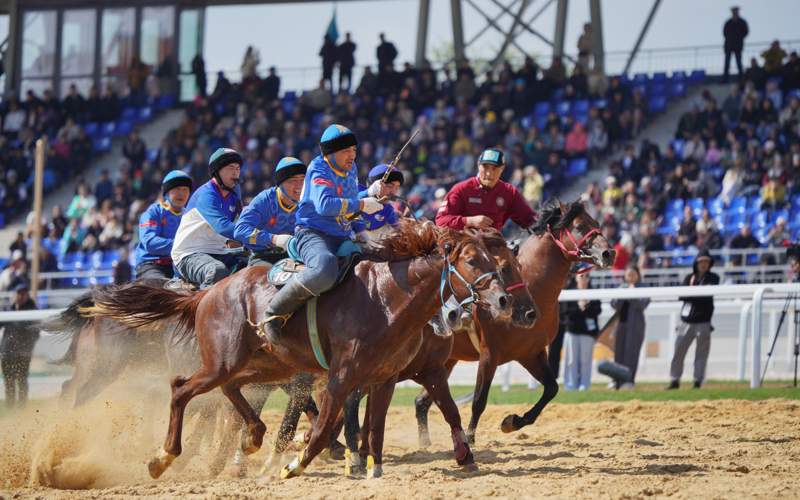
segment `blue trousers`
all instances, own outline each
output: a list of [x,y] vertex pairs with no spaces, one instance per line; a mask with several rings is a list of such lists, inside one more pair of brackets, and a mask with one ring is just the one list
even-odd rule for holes
[[308,228],[299,228],[295,234],[297,249],[306,267],[298,274],[297,279],[307,290],[317,296],[331,289],[335,284],[339,270],[336,254],[341,244],[348,239],[330,236]]

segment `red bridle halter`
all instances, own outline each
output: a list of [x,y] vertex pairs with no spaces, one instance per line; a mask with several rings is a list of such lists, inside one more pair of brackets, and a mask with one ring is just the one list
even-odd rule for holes
[[[583,253],[583,245],[593,236],[601,234],[598,228],[593,228],[583,235],[580,240],[576,240],[571,231],[564,228],[560,230],[558,238],[555,236],[550,226],[548,224],[548,234],[559,248],[567,260],[574,259],[579,261],[588,256]],[[561,240],[564,233],[566,233],[570,241],[574,245],[574,250],[569,250]],[[580,270],[575,274],[584,274],[590,271],[594,268],[594,264],[591,264],[590,266]]]

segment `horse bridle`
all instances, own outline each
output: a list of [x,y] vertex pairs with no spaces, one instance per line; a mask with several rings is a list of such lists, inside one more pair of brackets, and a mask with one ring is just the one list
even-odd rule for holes
[[[567,260],[574,259],[580,262],[593,257],[585,251],[584,245],[598,235],[601,235],[601,231],[597,228],[593,228],[588,231],[577,241],[571,231],[566,228],[562,228],[559,232],[557,237],[553,232],[549,224],[546,230]],[[564,233],[566,233],[570,241],[573,245],[575,249],[569,250],[561,240]],[[585,274],[595,267],[593,264],[583,269],[579,270],[576,274]]]
[[479,302],[479,291],[488,287],[489,280],[493,277],[501,279],[497,271],[487,272],[479,276],[471,283],[467,281],[455,267],[450,260],[449,255],[445,255],[445,265],[442,271],[440,286],[440,298],[442,303],[442,307],[445,307],[444,293],[446,284],[454,298],[456,296],[452,281],[453,274],[465,285],[470,295],[460,301],[458,305],[462,308],[469,305]]

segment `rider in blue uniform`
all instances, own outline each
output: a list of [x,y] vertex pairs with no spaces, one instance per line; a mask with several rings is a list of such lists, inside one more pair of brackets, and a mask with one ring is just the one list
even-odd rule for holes
[[383,210],[383,205],[374,197],[358,198],[357,168],[355,164],[357,142],[353,133],[346,127],[334,124],[325,129],[320,142],[321,155],[317,156],[308,167],[297,212],[297,226],[295,234],[297,249],[306,267],[278,291],[267,307],[265,328],[269,342],[274,343],[279,339],[283,323],[312,296],[318,296],[334,286],[339,271],[336,253],[342,243],[351,238],[353,228],[349,218],[360,212],[372,214]]
[[193,185],[192,178],[181,170],[173,170],[166,175],[162,182],[162,200],[154,202],[140,217],[139,224],[139,241],[135,249],[135,271],[137,279],[151,279],[168,280],[173,277],[173,262],[170,256],[175,236],[186,204],[189,199]]
[[[372,168],[368,175],[369,187],[359,193],[359,198],[374,197],[379,199],[381,198],[395,196],[404,182],[403,174],[399,171],[394,169],[389,173],[385,183],[383,179],[389,167],[385,164],[381,164]],[[394,207],[390,204],[385,204],[382,210],[374,214],[364,214],[362,217],[364,225],[364,229],[368,231],[376,231],[387,225],[392,226],[398,223],[399,217]]]
[[219,148],[210,156],[209,165],[210,180],[197,189],[190,199],[176,235],[171,254],[177,270],[185,280],[198,286],[202,289],[208,288],[230,274],[230,268],[236,264],[237,258],[231,254],[230,249],[241,248],[242,244],[234,239],[234,222],[242,209],[241,197],[238,185],[242,158],[237,151],[226,148]]
[[234,237],[252,251],[248,265],[265,265],[274,263],[287,256],[285,247],[295,230],[297,205],[301,194],[307,166],[300,160],[292,157],[285,157],[279,161],[274,173],[275,186],[261,192],[245,207],[235,226]]

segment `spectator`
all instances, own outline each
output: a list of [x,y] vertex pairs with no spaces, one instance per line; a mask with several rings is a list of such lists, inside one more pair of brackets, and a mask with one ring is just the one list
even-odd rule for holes
[[118,285],[129,283],[132,279],[132,267],[129,261],[129,252],[127,246],[121,246],[119,252],[119,256],[118,260],[114,266],[113,275],[113,284]]
[[765,85],[767,76],[765,69],[759,66],[756,58],[754,56],[750,61],[750,66],[745,72],[745,80],[752,82],[756,89],[763,89]]
[[9,251],[12,255],[16,251],[21,251],[23,258],[27,258],[27,244],[25,240],[25,237],[22,231],[19,231],[14,241],[9,245]]
[[205,62],[202,56],[202,53],[198,52],[192,60],[191,65],[191,71],[194,76],[197,95],[203,98],[207,97],[207,79],[205,66]]
[[684,209],[683,218],[680,224],[678,234],[677,243],[681,246],[686,246],[693,245],[696,241],[697,233],[696,228],[697,222],[694,217],[692,208],[687,205]]
[[257,77],[256,71],[258,66],[260,63],[260,54],[258,50],[250,44],[246,49],[246,51],[241,65],[242,81],[253,79]]
[[101,205],[106,200],[111,198],[113,191],[113,182],[111,181],[108,169],[103,168],[100,173],[100,178],[95,186],[94,193],[96,204]]
[[572,130],[566,136],[564,149],[566,154],[572,158],[585,156],[588,146],[588,137],[584,128],[580,122],[576,122],[573,126]]
[[[356,50],[356,44],[352,42],[350,32],[345,33],[345,41],[337,47],[339,67],[339,93],[344,89],[349,93],[352,85],[352,71],[355,65],[355,59],[354,54]],[[346,88],[342,82],[346,79],[347,81]]]
[[[5,329],[0,346],[0,356],[5,389],[5,399],[7,408],[21,408],[26,405],[28,397],[28,378],[33,349],[39,337],[39,332],[34,326],[34,321],[19,321],[5,324]],[[36,309],[36,305],[28,292],[28,284],[20,281],[14,288],[14,294],[13,303],[5,309],[9,311],[19,311]]]
[[134,54],[132,57],[127,76],[128,76],[128,84],[131,96],[137,104],[142,101],[144,90],[144,86],[150,69],[141,61],[138,54]]
[[623,270],[628,268],[633,258],[635,246],[634,239],[630,233],[627,232],[622,234],[620,240],[613,246],[616,253],[615,263],[611,266],[613,270]]
[[268,75],[264,80],[262,84],[263,94],[264,99],[268,102],[273,101],[279,97],[281,78],[277,75],[275,66],[271,66],[268,71]]
[[591,68],[590,65],[590,59],[593,53],[592,27],[591,23],[585,23],[583,26],[583,31],[577,41],[578,57],[578,64],[582,67],[585,72],[589,72]]
[[333,86],[332,81],[333,71],[336,64],[338,55],[335,41],[333,40],[326,34],[324,37],[323,44],[318,54],[322,60],[322,81],[327,83],[327,88],[333,93]]
[[124,157],[128,160],[133,168],[136,169],[140,168],[146,157],[146,145],[139,135],[138,130],[133,130],[129,135],[126,142],[123,146],[122,152]]
[[592,164],[596,164],[601,156],[606,153],[609,143],[609,137],[602,120],[596,120],[591,124],[591,128],[587,143]]
[[[681,323],[676,336],[674,352],[670,369],[670,375],[671,381],[667,389],[678,389],[683,371],[683,363],[688,350],[693,340],[697,340],[695,357],[694,374],[694,388],[700,388],[705,378],[707,361],[710,349],[710,336],[713,329],[711,322],[714,310],[713,295],[704,297],[686,297],[679,299],[683,301],[681,312]],[[710,271],[714,261],[710,254],[707,250],[702,250],[695,260],[692,273],[686,276],[683,282],[684,286],[718,285],[720,281],[719,275]]]
[[[617,389],[629,389],[634,387],[640,352],[644,341],[646,324],[644,312],[650,301],[649,297],[642,299],[615,299],[611,301],[611,306],[618,313],[619,322],[615,331],[614,361],[629,368],[631,375],[631,381],[622,385],[616,385]],[[633,288],[638,287],[641,280],[640,270],[634,265],[629,265],[625,271],[625,283],[622,288]]]
[[724,202],[728,205],[730,204],[734,197],[738,195],[743,186],[744,176],[744,162],[742,158],[736,158],[733,163],[733,167],[728,169],[723,176],[721,196]]
[[764,70],[768,76],[777,76],[779,73],[783,66],[783,60],[786,58],[787,54],[781,46],[779,41],[775,40],[766,51],[762,52],[761,56],[764,60]]
[[767,234],[767,245],[770,247],[777,248],[788,247],[792,240],[791,235],[787,228],[787,220],[782,216],[780,216],[776,219],[774,227],[770,228]]
[[522,189],[523,196],[532,208],[538,205],[542,201],[542,197],[545,181],[535,165],[530,165],[525,167],[523,173],[524,177]]
[[10,263],[7,266],[0,274],[0,291],[10,291],[21,281],[27,281],[27,263],[24,255],[22,251],[18,249],[12,252]]
[[398,54],[398,52],[393,43],[386,41],[384,32],[379,34],[380,43],[376,50],[376,57],[378,61],[378,70],[379,74],[385,73],[393,68],[394,62]]
[[744,40],[747,36],[749,32],[748,24],[739,14],[739,7],[731,7],[732,17],[726,21],[723,28],[725,60],[724,73],[724,81],[727,82],[729,77],[730,60],[732,53],[735,57],[739,76],[741,79],[742,71],[742,66],[741,57],[743,49]]
[[770,176],[761,190],[762,205],[761,206],[761,210],[770,209],[774,209],[782,207],[785,202],[786,192],[785,184],[779,176]]
[[66,212],[66,216],[71,219],[81,219],[89,209],[96,206],[96,198],[90,194],[88,186],[83,181],[78,185],[76,194],[73,198]]
[[[592,364],[594,345],[599,332],[598,318],[601,312],[601,303],[597,300],[580,300],[576,302],[566,302],[565,307],[566,326],[564,341],[566,345],[566,360],[564,380],[566,390],[572,390],[587,391],[591,385]],[[588,273],[575,275],[575,281],[570,288],[585,289],[590,289],[590,279]]]

